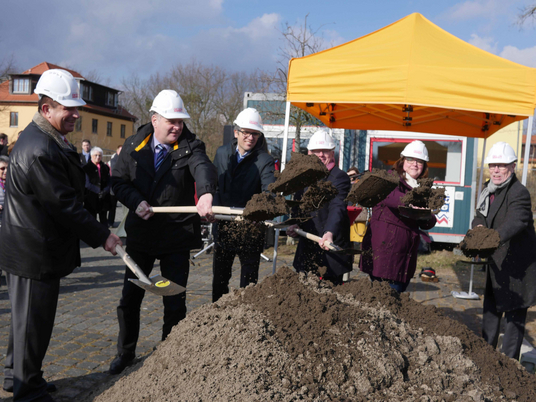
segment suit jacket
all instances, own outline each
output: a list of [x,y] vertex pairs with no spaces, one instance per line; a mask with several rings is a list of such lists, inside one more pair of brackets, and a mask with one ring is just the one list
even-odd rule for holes
[[83,153],[79,153],[79,158],[82,165],[84,165],[91,161],[91,157],[89,155],[87,161],[85,155]]
[[530,193],[514,176],[508,186],[496,192],[495,197],[489,208],[488,216],[484,217],[478,210],[472,224],[472,228],[480,225],[497,230],[501,240],[499,248],[490,256],[493,263],[488,265],[493,290],[498,310],[504,312],[536,305],[536,237],[532,213]]

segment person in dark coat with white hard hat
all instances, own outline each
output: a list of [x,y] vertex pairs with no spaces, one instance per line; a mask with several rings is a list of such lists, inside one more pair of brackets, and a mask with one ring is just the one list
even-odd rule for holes
[[[151,273],[155,261],[159,259],[162,276],[186,288],[189,273],[189,259],[191,250],[202,246],[201,237],[200,216],[213,220],[212,207],[213,195],[216,191],[216,169],[206,154],[205,144],[189,131],[184,121],[190,117],[179,94],[173,90],[163,90],[155,98],[151,107],[151,121],[138,129],[137,133],[126,140],[111,177],[113,191],[119,201],[129,209],[125,225],[127,236],[127,252],[147,276]],[[110,374],[118,374],[134,361],[140,326],[140,310],[145,291],[128,280],[136,277],[129,269],[125,269],[124,283],[121,298],[117,309],[119,328],[117,355],[110,365]],[[164,311],[164,322],[162,328],[162,341],[171,331],[172,327],[186,316],[186,293],[163,297]],[[151,206],[194,206],[196,190],[198,195],[197,214],[153,214]]]
[[401,153],[401,157],[394,164],[392,173],[400,177],[399,185],[383,200],[372,209],[372,216],[362,243],[362,253],[360,261],[360,270],[369,275],[372,280],[386,281],[394,289],[399,292],[404,292],[409,284],[416,270],[418,248],[422,229],[427,230],[435,226],[436,222],[435,215],[430,214],[430,218],[423,220],[418,220],[405,217],[401,215],[398,207],[403,205],[400,199],[413,188],[418,187],[417,179],[428,177],[428,152],[425,144],[421,141],[416,140],[408,144]]
[[511,358],[518,359],[524,335],[528,307],[536,305],[536,240],[530,194],[526,187],[518,181],[515,172],[517,158],[511,146],[504,142],[498,142],[492,146],[485,161],[489,168],[490,178],[478,198],[476,216],[472,223],[472,227],[482,226],[496,230],[500,237],[500,245],[492,255],[487,266],[483,310],[483,322],[482,333],[485,340],[494,347],[498,345],[501,317],[505,316],[506,323],[502,346],[502,352]]
[[[230,143],[219,147],[215,155],[214,163],[218,171],[218,190],[215,196],[214,205],[231,207],[244,208],[249,200],[255,195],[267,190],[269,184],[275,181],[275,166],[274,159],[268,154],[266,140],[263,133],[262,119],[258,111],[253,108],[248,108],[239,113],[234,123],[234,133],[235,139]],[[238,244],[231,231],[234,224],[222,221],[217,224],[215,232],[215,242],[213,262],[213,283],[212,302],[216,301],[224,294],[229,292],[229,284],[232,274],[232,266],[237,254],[241,264],[240,287],[245,287],[252,283],[257,283],[261,252],[263,251],[265,230],[250,233],[249,241]]]
[[0,236],[0,267],[7,272],[7,281],[11,306],[11,327],[5,363],[4,390],[13,392],[14,401],[54,401],[48,392],[54,388],[43,379],[42,363],[51,338],[59,294],[60,280],[81,265],[80,239],[93,248],[101,246],[114,255],[116,245],[121,245],[121,240],[104,226],[98,223],[83,206],[85,176],[75,147],[64,137],[73,130],[79,115],[77,108],[86,104],[80,97],[78,83],[68,71],[57,69],[44,71],[37,84],[34,92],[39,95],[38,111],[20,136],[10,156],[10,165],[6,182],[6,201]]
[[[294,268],[299,272],[317,270],[323,267],[328,268],[322,278],[328,280],[337,285],[342,283],[344,274],[352,271],[353,256],[331,252],[325,243],[327,241],[343,248],[350,248],[350,223],[348,215],[346,198],[351,188],[350,178],[346,173],[336,166],[334,150],[336,146],[335,142],[326,130],[321,129],[314,133],[308,144],[308,155],[314,154],[319,157],[330,173],[324,180],[330,182],[339,191],[335,198],[318,210],[311,213],[312,219],[299,226],[304,231],[321,237],[318,243],[302,237],[299,241],[293,264]],[[298,234],[294,231],[299,225],[291,225],[287,230],[287,235],[298,238]],[[299,201],[304,191],[296,193],[295,198]]]

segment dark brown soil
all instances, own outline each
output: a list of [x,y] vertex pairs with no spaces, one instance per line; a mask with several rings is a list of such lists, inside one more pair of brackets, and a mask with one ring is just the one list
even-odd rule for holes
[[393,291],[387,284],[361,279],[334,288],[314,275],[297,274],[284,267],[257,285],[234,291],[215,304],[204,306],[191,313],[173,329],[168,338],[144,361],[126,371],[126,375],[114,384],[104,384],[79,401],[119,402],[124,401],[359,401],[536,401],[536,378],[515,361],[494,350],[465,326],[444,316],[434,306],[425,306]]
[[318,181],[328,176],[329,172],[319,158],[315,155],[305,155],[298,153],[292,153],[291,159],[286,165],[282,173],[276,175],[276,181],[268,187],[269,191],[276,193],[283,193],[283,195],[289,195],[294,193],[314,184]]
[[241,221],[222,221],[218,222],[219,242],[225,247],[232,250],[239,250],[252,252],[258,249],[258,243],[263,237],[267,227],[263,223],[245,220]]
[[276,217],[288,214],[287,205],[283,196],[279,195],[275,196],[269,193],[264,192],[253,195],[252,199],[248,201],[242,215],[246,219],[254,221],[259,221],[270,220]]
[[399,178],[397,174],[392,174],[385,170],[375,169],[373,171],[364,173],[364,174],[358,182],[353,185],[346,199],[353,204],[358,204],[365,207],[373,207],[384,199],[395,189],[399,182]]
[[416,207],[427,208],[437,213],[445,203],[445,188],[432,188],[433,183],[433,179],[429,178],[417,179],[419,186],[413,189],[404,196],[401,200],[407,206],[411,205]]
[[318,210],[331,201],[338,194],[338,190],[336,188],[331,182],[327,181],[318,181],[317,183],[310,186],[308,188],[304,193],[301,199],[300,209],[305,213],[307,213]]
[[459,246],[464,255],[471,258],[478,256],[482,258],[486,258],[492,255],[495,250],[500,246],[500,237],[498,232],[493,229],[480,226],[468,231]]

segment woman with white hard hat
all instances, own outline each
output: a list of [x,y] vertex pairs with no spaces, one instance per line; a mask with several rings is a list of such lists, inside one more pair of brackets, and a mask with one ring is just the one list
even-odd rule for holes
[[519,359],[520,351],[523,340],[528,307],[536,305],[536,240],[530,194],[526,187],[518,181],[515,172],[517,158],[511,146],[504,142],[498,142],[492,146],[484,162],[488,165],[490,178],[478,198],[476,216],[472,223],[472,227],[482,226],[496,230],[500,237],[500,245],[490,258],[487,268],[483,308],[482,334],[485,340],[495,348],[498,342],[501,319],[504,313],[506,323],[501,352],[512,358]]
[[[350,248],[350,223],[347,211],[347,204],[345,200],[351,187],[350,179],[347,174],[336,166],[334,151],[336,146],[335,142],[326,130],[321,129],[315,132],[308,143],[308,154],[317,156],[330,172],[325,180],[330,182],[338,191],[336,197],[317,211],[311,213],[311,219],[299,226],[305,231],[321,237],[317,244],[305,238],[300,239],[295,255],[293,265],[297,272],[311,271],[312,267],[327,267],[326,272],[321,274],[323,278],[337,285],[342,283],[344,274],[352,270],[353,256],[332,253],[324,243],[328,241],[344,248]],[[294,225],[287,229],[287,235],[294,237],[299,236],[293,231],[298,226]],[[295,199],[299,200],[303,194],[303,190],[295,194]]]
[[422,141],[417,140],[408,144],[401,153],[400,158],[394,163],[392,173],[400,177],[399,185],[382,201],[373,208],[371,220],[362,244],[362,253],[360,263],[360,269],[369,275],[372,280],[387,281],[392,288],[399,292],[405,291],[416,270],[417,254],[422,229],[427,230],[435,226],[436,222],[435,216],[431,214],[428,220],[417,220],[401,216],[398,207],[403,205],[400,200],[409,191],[418,186],[417,179],[428,177],[428,164],[429,160],[427,148]]

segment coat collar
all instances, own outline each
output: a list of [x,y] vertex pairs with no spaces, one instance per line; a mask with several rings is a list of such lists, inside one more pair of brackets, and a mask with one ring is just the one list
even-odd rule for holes
[[498,211],[504,202],[506,197],[506,195],[509,189],[513,184],[513,183],[517,181],[517,177],[514,175],[508,186],[500,190],[495,192],[495,195],[493,203],[491,203],[488,215],[486,219],[490,228],[496,215]]

